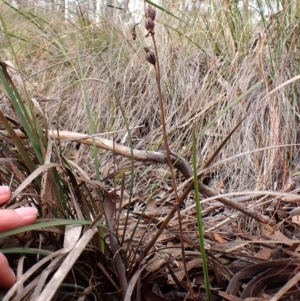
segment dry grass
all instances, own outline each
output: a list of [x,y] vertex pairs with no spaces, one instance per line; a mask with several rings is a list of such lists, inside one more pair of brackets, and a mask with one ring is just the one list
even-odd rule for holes
[[[231,277],[239,271],[254,275],[242,268],[250,263],[258,274],[262,262],[267,264],[260,269],[277,268],[273,273],[278,273],[287,267],[287,274],[280,284],[288,281],[299,263],[297,259],[291,264],[288,258],[299,257],[299,224],[288,216],[289,212],[298,205],[299,177],[299,99],[300,83],[298,78],[286,85],[287,81],[299,75],[300,46],[299,41],[299,3],[295,0],[279,14],[263,20],[255,27],[250,23],[243,27],[241,20],[235,19],[229,4],[224,4],[223,10],[216,10],[207,19],[202,15],[193,16],[193,22],[185,25],[170,15],[160,12],[156,26],[168,138],[171,151],[181,156],[192,166],[192,129],[197,133],[197,164],[200,171],[241,118],[246,117],[199,179],[217,193],[226,193],[226,197],[255,210],[269,218],[270,224],[266,226],[213,198],[203,195],[202,211],[212,290],[215,295],[232,300],[224,291],[244,299],[250,295],[268,299],[274,292],[259,293],[267,285],[262,278],[247,288],[250,293],[238,294],[240,280]],[[67,219],[98,219],[105,223],[102,210],[104,190],[109,192],[116,205],[116,236],[121,241],[119,254],[110,245],[112,238],[105,229],[102,244],[95,236],[77,261],[53,300],[70,300],[74,297],[90,300],[120,300],[120,274],[113,264],[116,255],[120,254],[125,265],[127,281],[138,281],[132,300],[178,300],[204,298],[194,193],[190,192],[181,208],[182,228],[184,234],[187,266],[193,289],[189,289],[182,266],[177,215],[173,217],[145,258],[143,253],[164,219],[174,206],[174,198],[171,181],[165,165],[136,162],[102,149],[98,149],[101,179],[97,178],[93,148],[77,141],[55,140],[51,151],[45,147],[43,155],[50,152],[62,184],[61,192],[65,203],[59,204],[60,196],[51,196],[55,182],[51,176],[40,175],[37,182],[26,186],[16,204],[33,202],[38,206],[43,218],[52,218],[51,206],[43,204],[43,197],[56,206],[56,217]],[[1,17],[7,27],[7,34],[2,44],[1,61],[11,60],[21,73],[27,92],[17,86],[24,100],[34,98],[39,102],[41,113],[35,106],[36,119],[43,128],[90,134],[91,124],[86,109],[88,102],[92,113],[92,124],[96,133],[120,144],[144,151],[163,151],[163,147],[157,90],[153,67],[146,63],[143,47],[152,44],[144,38],[142,26],[137,26],[137,40],[132,40],[131,33],[132,26],[106,19],[95,25],[82,18],[77,22],[65,22],[60,14],[51,14],[35,21],[24,9],[14,13],[3,1],[0,5]],[[0,181],[17,189],[29,175],[11,137],[1,135],[1,158]],[[41,249],[50,253],[62,249],[64,228],[57,227],[41,232],[45,236]],[[21,236],[6,238],[6,246],[23,246],[31,238],[30,249],[39,250],[39,234],[32,231]],[[11,105],[10,99],[3,95],[1,99],[0,110],[17,121],[16,128],[22,127]],[[35,286],[34,294],[39,295],[37,277],[44,271],[40,267],[29,279]],[[180,196],[188,186],[179,172],[176,177]],[[29,141],[24,139],[25,147],[33,161],[37,158]],[[37,257],[28,256],[24,270],[34,266]],[[240,96],[258,82],[259,86],[239,100]],[[29,300],[31,292],[18,296],[18,300]],[[126,128],[125,118],[131,129],[131,143]],[[10,263],[20,256],[9,254]],[[54,264],[49,271],[50,276],[58,267]],[[116,98],[122,105],[125,117],[118,106]],[[142,278],[134,278],[140,270]],[[206,127],[218,115],[217,121]],[[282,84],[282,88],[270,93]]]

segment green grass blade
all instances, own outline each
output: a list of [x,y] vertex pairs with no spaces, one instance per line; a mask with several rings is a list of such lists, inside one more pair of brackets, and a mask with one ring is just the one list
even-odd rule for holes
[[194,129],[193,132],[193,165],[194,185],[195,197],[196,207],[197,219],[198,223],[199,241],[200,247],[202,260],[202,264],[205,284],[206,296],[208,301],[212,300],[211,299],[211,296],[209,279],[209,275],[207,262],[206,255],[204,237],[203,225],[202,221],[201,210],[200,197],[198,184],[197,167],[197,160],[196,137]]

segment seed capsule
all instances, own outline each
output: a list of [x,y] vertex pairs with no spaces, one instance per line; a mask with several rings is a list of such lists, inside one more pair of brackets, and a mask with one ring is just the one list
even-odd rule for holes
[[146,30],[150,33],[154,32],[154,25],[155,27],[153,20],[149,17],[148,16],[145,20],[145,26]]
[[154,22],[156,15],[156,11],[152,6],[148,5],[146,12],[146,17],[148,17],[152,19]]
[[156,61],[156,58],[154,53],[147,48],[145,46],[144,49],[146,53],[146,59],[150,64],[155,65]]

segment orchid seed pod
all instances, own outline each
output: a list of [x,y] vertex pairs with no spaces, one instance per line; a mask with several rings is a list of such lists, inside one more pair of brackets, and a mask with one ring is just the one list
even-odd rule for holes
[[155,65],[156,61],[156,58],[154,53],[147,48],[145,46],[144,49],[146,53],[146,59],[150,64]]
[[154,25],[155,27],[153,20],[149,17],[148,16],[145,20],[145,27],[147,31],[151,33],[154,32]]
[[148,17],[152,19],[154,22],[156,15],[156,11],[152,6],[148,5],[146,12],[146,17]]

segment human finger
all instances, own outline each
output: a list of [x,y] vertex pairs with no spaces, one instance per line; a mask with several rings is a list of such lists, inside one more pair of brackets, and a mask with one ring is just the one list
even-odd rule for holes
[[8,209],[0,210],[0,232],[2,232],[24,226],[34,223],[37,217],[37,209],[34,207],[22,207],[17,209],[13,210]]
[[8,186],[0,186],[0,204],[2,204],[8,201],[11,195],[11,194],[10,190]]
[[9,266],[8,261],[4,255],[0,252],[0,287],[5,288],[11,287],[15,282],[16,281],[16,277],[14,273],[10,267]]

